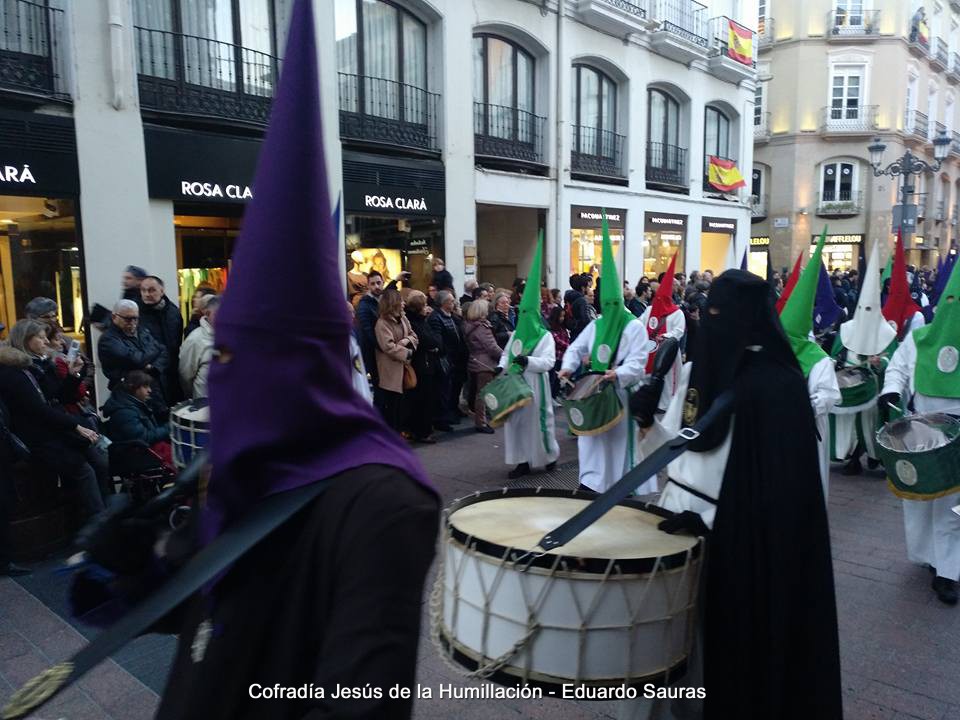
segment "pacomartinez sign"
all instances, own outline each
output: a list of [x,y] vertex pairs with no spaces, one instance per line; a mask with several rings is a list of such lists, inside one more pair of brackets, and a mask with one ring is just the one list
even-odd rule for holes
[[687,216],[667,213],[663,213],[645,212],[644,232],[658,232],[666,230],[685,231],[687,224]]
[[602,228],[602,212],[606,214],[609,229],[625,229],[626,210],[617,208],[606,208],[571,205],[571,227],[581,229]]

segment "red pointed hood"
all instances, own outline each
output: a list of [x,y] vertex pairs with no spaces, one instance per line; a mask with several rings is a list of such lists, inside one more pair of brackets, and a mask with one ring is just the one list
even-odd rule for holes
[[897,338],[902,340],[907,326],[914,314],[922,310],[912,298],[906,276],[906,266],[902,239],[902,235],[899,231],[895,246],[889,293],[885,304],[882,309],[883,316],[889,321],[897,324]]
[[652,340],[656,337],[658,328],[662,328],[665,318],[678,310],[677,306],[673,301],[673,288],[675,276],[676,252],[670,262],[667,271],[663,276],[663,281],[658,288],[651,305],[651,311],[647,325],[648,334]]
[[803,254],[801,251],[794,265],[786,285],[783,293],[776,303],[776,307],[778,314],[782,312],[799,279],[801,268],[801,262]]

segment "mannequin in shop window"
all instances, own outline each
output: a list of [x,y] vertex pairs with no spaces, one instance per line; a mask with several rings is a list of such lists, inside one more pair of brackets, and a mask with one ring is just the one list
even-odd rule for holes
[[386,258],[382,252],[378,250],[371,258],[371,263],[370,272],[376,272],[381,275],[385,283],[389,283],[391,279],[390,275],[388,271]]

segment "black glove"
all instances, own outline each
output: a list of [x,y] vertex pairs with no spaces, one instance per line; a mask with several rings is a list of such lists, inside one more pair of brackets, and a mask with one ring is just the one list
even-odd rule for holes
[[639,388],[630,398],[629,405],[631,414],[638,423],[640,427],[644,429],[652,426],[664,385],[664,378],[652,377],[649,383]]
[[879,396],[878,401],[878,405],[879,417],[882,423],[888,422],[890,415],[891,405],[899,407],[901,400],[901,395],[898,393],[887,393]]
[[493,376],[497,376],[503,372],[503,368],[501,366],[497,366],[493,371]]
[[659,523],[658,529],[669,534],[675,534],[683,532],[696,536],[705,536],[709,534],[709,530],[702,520],[700,514],[690,511],[684,511]]
[[517,355],[512,361],[521,367],[525,369],[528,365],[529,360],[528,356],[522,355]]

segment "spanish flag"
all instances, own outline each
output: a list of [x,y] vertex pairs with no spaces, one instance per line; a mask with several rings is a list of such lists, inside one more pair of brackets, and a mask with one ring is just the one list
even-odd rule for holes
[[753,34],[749,29],[738,24],[730,19],[729,24],[728,47],[728,56],[733,59],[745,65],[752,66],[753,62]]
[[746,186],[745,180],[738,169],[734,161],[713,156],[709,156],[708,175],[708,181],[711,186],[722,192],[731,192],[735,190]]
[[929,44],[929,28],[927,23],[924,19],[920,19],[917,24],[917,34],[920,40],[925,44]]

